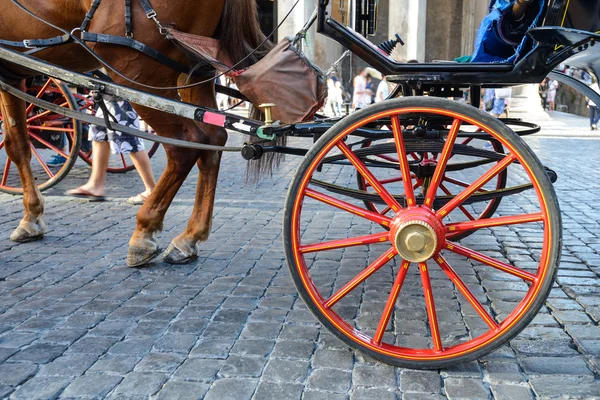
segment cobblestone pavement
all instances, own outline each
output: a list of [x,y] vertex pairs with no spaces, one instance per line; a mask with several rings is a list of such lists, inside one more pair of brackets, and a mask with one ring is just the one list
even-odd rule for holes
[[[256,186],[244,184],[242,159],[236,154],[226,154],[220,178],[212,236],[202,247],[200,258],[188,266],[171,266],[159,261],[144,269],[125,268],[126,244],[133,229],[137,208],[125,204],[125,199],[143,189],[135,173],[110,176],[108,203],[86,203],[63,196],[63,191],[82,183],[89,171],[80,163],[59,186],[46,192],[48,235],[42,242],[17,245],[7,238],[21,216],[21,199],[0,193],[0,398],[25,399],[43,398],[186,399],[408,399],[479,398],[483,399],[574,398],[600,398],[600,173],[597,168],[600,140],[529,137],[528,141],[545,164],[560,174],[556,187],[563,211],[564,248],[557,286],[533,324],[509,344],[479,361],[440,371],[416,371],[390,367],[350,350],[318,324],[296,294],[284,260],[281,229],[285,193],[299,160],[290,157],[274,175]],[[161,240],[164,245],[180,233],[191,211],[195,179],[189,178],[169,210]],[[165,164],[162,151],[152,161],[157,175]]]

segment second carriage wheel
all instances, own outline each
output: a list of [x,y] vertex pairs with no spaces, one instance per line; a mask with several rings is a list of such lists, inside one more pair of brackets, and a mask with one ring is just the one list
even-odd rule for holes
[[[505,344],[527,326],[543,306],[555,279],[561,251],[561,221],[557,198],[543,166],[523,140],[503,123],[472,107],[447,100],[421,97],[389,100],[369,107],[342,120],[321,137],[308,153],[298,168],[289,190],[284,213],[284,243],[287,261],[296,288],[310,310],[324,326],[345,343],[381,361],[403,367],[422,369],[442,368],[476,359]],[[404,177],[402,193],[390,191],[373,172],[373,168],[365,154],[351,145],[361,138],[359,128],[385,123],[391,121],[393,136],[391,146],[395,147],[399,173]],[[428,189],[423,196],[417,196],[411,182],[407,147],[423,145],[438,156]],[[467,187],[452,195],[437,191],[446,170],[458,156],[473,167],[465,169]],[[458,131],[483,131],[504,146],[505,153],[474,151],[457,141]],[[473,221],[452,217],[461,214],[459,207],[488,201],[498,195],[504,196],[494,216]],[[488,185],[505,169],[508,173],[506,188],[498,192]],[[376,190],[367,196],[354,188],[358,173]],[[391,212],[384,215],[365,209],[365,199],[390,208]],[[459,244],[451,238],[454,232],[474,232]],[[421,135],[411,121],[422,121],[426,135]],[[444,138],[429,144],[427,138],[436,135]],[[440,132],[440,124],[449,128],[447,132]]]
[[[54,186],[65,178],[75,163],[80,149],[82,132],[82,123],[75,119],[68,118],[36,106],[32,104],[27,104],[27,126],[32,156],[31,168],[39,190],[44,191]],[[36,78],[29,81],[27,92],[41,99],[72,110],[78,109],[76,100],[68,86],[51,78],[47,79]],[[23,190],[17,168],[7,155],[4,146],[4,120],[0,114],[0,191],[12,194],[22,194]],[[52,159],[62,160],[56,165],[52,165]]]
[[[378,163],[383,169],[382,174],[388,173],[388,176],[383,176],[380,182],[391,190],[396,189],[403,191],[403,179],[398,168],[390,168],[390,166],[398,165],[398,157],[393,154],[378,154],[368,157],[372,160],[376,171]],[[459,192],[471,183],[464,180],[463,165],[470,165],[465,163],[455,160],[454,165],[451,160],[447,169],[442,177],[438,190],[441,194],[450,195]],[[458,209],[462,215],[463,219],[473,221],[492,217],[502,199],[498,197],[476,206],[460,206]],[[433,172],[435,166],[438,162],[438,153],[426,151],[415,152],[407,150],[407,157],[414,170],[429,170]],[[457,138],[457,143],[477,149],[504,154],[504,150],[502,144],[496,140],[481,139],[472,137]],[[416,193],[426,193],[428,188],[431,176],[411,172],[410,176],[413,189]],[[503,170],[492,180],[494,190],[500,190],[505,188],[507,180],[507,170]],[[391,208],[385,204],[380,206],[372,202],[364,201],[368,210],[385,215],[391,212]],[[357,174],[357,182],[358,188],[363,191],[375,191],[361,174]],[[459,240],[470,235],[473,231],[455,232],[448,237],[453,240]],[[370,140],[362,140],[358,144],[364,149],[372,146],[374,142]],[[480,189],[481,193],[487,189]]]

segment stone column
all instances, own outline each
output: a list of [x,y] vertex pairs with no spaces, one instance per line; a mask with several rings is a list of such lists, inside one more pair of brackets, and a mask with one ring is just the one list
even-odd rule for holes
[[513,87],[512,92],[512,96],[510,110],[510,118],[520,118],[527,122],[548,121],[550,118],[548,114],[543,110],[538,92],[539,85],[535,84],[527,84]]
[[427,18],[427,0],[391,0],[389,4],[389,34],[391,38],[395,33],[399,33],[405,42],[405,46],[398,46],[392,55],[399,61],[406,61],[416,59],[421,62],[425,61],[426,26]]

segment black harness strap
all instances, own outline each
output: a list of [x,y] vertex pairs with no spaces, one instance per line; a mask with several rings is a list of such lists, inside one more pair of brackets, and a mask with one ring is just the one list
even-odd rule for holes
[[131,10],[132,2],[131,0],[125,0],[125,17],[126,33],[126,37],[131,38],[133,38],[132,23],[132,14]]
[[64,35],[58,36],[46,39],[28,39],[21,41],[16,41],[0,40],[0,45],[4,45],[12,47],[21,48],[47,47],[56,46],[72,42],[71,36],[67,34]]
[[152,18],[156,17],[156,15],[157,15],[155,11],[148,0],[139,0],[140,3],[145,12],[147,17],[151,19]]
[[84,20],[81,25],[80,27],[81,31],[85,32],[88,28],[91,21],[94,15],[102,0],[94,0],[92,3],[90,8],[86,14]]

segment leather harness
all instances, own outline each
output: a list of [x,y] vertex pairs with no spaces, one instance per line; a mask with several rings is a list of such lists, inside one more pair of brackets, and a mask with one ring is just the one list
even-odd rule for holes
[[[132,0],[125,0],[125,24],[126,28],[125,37],[87,32],[87,30],[102,0],[93,0],[93,1],[80,27],[75,29],[81,31],[81,40],[85,42],[105,43],[130,48],[142,53],[162,64],[169,67],[178,72],[185,73],[190,73],[190,67],[180,63],[172,59],[155,49],[133,38],[132,13],[131,9],[132,5]],[[68,44],[73,42],[72,36],[66,34],[46,39],[28,39],[21,41],[10,41],[0,39],[0,44],[10,47],[32,49],[25,54],[32,54],[50,47],[58,46]],[[148,0],[138,0],[144,11],[148,19],[152,19],[158,26],[161,33],[164,33],[163,27],[157,19],[157,15],[155,11]],[[194,76],[209,76],[215,72],[209,64],[207,64],[195,69]],[[209,71],[204,67],[210,67]]]

